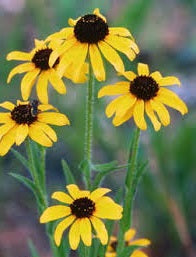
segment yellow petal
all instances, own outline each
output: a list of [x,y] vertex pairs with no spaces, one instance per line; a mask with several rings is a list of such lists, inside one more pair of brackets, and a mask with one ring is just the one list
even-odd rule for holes
[[70,207],[65,206],[61,205],[56,205],[54,206],[48,207],[42,214],[40,218],[40,223],[45,223],[59,219],[67,216],[71,214],[71,212]]
[[58,141],[57,140],[57,136],[55,132],[51,127],[44,123],[38,122],[38,120],[35,124],[34,122],[34,126],[38,129],[40,129],[54,142]]
[[135,250],[131,255],[130,257],[148,257],[148,255],[147,255],[143,252],[139,250]]
[[129,37],[133,38],[133,37],[129,30],[123,27],[112,27],[110,28],[109,29],[109,34],[111,35],[115,35],[123,37]]
[[156,71],[152,73],[151,72],[150,77],[151,77],[159,84],[160,79],[162,79],[162,76],[160,72]]
[[150,245],[151,241],[150,243],[150,240],[143,238],[139,239],[138,239],[131,242],[132,243],[128,245],[142,246],[144,247]]
[[75,78],[74,76],[73,78],[74,71],[75,73],[75,68],[73,63],[68,66],[67,67],[64,73],[64,75],[65,77],[70,79],[71,80],[75,83],[83,83],[87,81],[87,77],[86,74],[88,74],[89,66],[87,63],[85,63],[80,67],[79,76]]
[[65,94],[66,92],[66,88],[62,79],[58,76],[56,71],[53,68],[52,70],[51,68],[50,73],[48,73],[48,77],[50,82],[56,91],[61,94]]
[[111,191],[110,189],[106,188],[99,188],[97,189],[92,192],[91,193],[89,197],[91,199],[95,202],[100,198],[107,193]]
[[138,75],[142,76],[140,75],[148,76],[149,74],[149,68],[147,64],[139,63],[138,64],[138,68],[137,66],[138,74]]
[[10,122],[5,124],[1,126],[0,127],[0,141],[2,137],[6,134],[7,134],[9,130],[15,126],[15,122],[13,121],[14,122]]
[[116,111],[116,116],[120,116],[121,117],[125,115],[127,111],[131,109],[135,103],[136,101],[136,97],[130,94],[128,94],[124,96],[124,99],[123,97],[119,105],[117,110]]
[[108,241],[108,234],[105,226],[103,222],[99,219],[93,216],[92,215],[90,219],[97,234],[97,236],[100,240],[103,245],[106,245]]
[[77,185],[73,184],[69,184],[71,185],[67,185],[66,187],[69,193],[72,197],[74,199],[78,198],[79,196],[80,198],[79,192],[80,194],[80,191]]
[[7,109],[11,111],[15,108],[15,105],[12,103],[8,101],[4,101],[6,102],[0,103],[0,107]]
[[150,100],[150,103],[155,112],[157,113],[160,120],[163,125],[166,126],[170,124],[170,116],[168,111],[164,105],[160,102],[154,98],[153,100]]
[[124,240],[127,242],[131,241],[135,235],[136,234],[136,230],[134,229],[130,229],[127,231],[126,232],[124,235]]
[[98,93],[98,98],[105,96],[124,94],[129,93],[130,83],[128,82],[123,81],[112,85],[108,85],[101,88]]
[[28,135],[28,130],[29,132],[28,125],[26,124],[20,124],[17,129],[16,134],[16,145],[20,145],[25,140]]
[[178,78],[173,76],[167,76],[169,77],[164,77],[159,80],[159,85],[162,86],[170,86],[176,84],[180,86],[181,84]]
[[173,92],[165,88],[160,88],[157,98],[164,104],[168,105],[168,106],[173,108],[177,110],[183,115],[187,113],[188,111],[188,109],[185,103]]
[[30,71],[34,69],[35,69],[35,65],[33,63],[29,62],[30,63],[24,63],[19,65],[12,69],[8,76],[7,81],[7,83],[9,83],[13,77],[14,76],[17,74],[20,74],[25,72]]
[[46,123],[59,126],[69,125],[70,123],[66,115],[60,113],[50,112],[44,112],[46,113],[42,113],[38,114],[38,121],[45,123]]
[[54,192],[51,197],[51,198],[67,204],[71,204],[73,201],[73,199],[67,194],[63,192],[59,191],[55,192]]
[[115,116],[112,122],[114,126],[119,126],[130,119],[133,115],[133,112],[134,106],[129,109],[127,111],[123,116]]
[[22,98],[26,101],[29,97],[33,86],[35,82],[36,78],[40,71],[41,70],[37,68],[33,70],[27,73],[26,73],[21,82],[21,88]]
[[17,125],[15,126],[9,130],[7,134],[4,135],[0,141],[0,156],[4,156],[10,149],[15,142],[16,135],[16,131],[18,126]]
[[39,128],[36,125],[32,124],[29,127],[29,137],[36,142],[42,145],[47,147],[51,147],[53,143],[52,142],[46,134]]
[[135,51],[132,49],[137,49],[137,54],[139,51],[139,50],[135,42],[130,39],[113,35],[109,35],[103,40],[106,42],[114,48],[119,51],[123,53],[132,61],[136,56]]
[[147,129],[147,125],[145,120],[144,117],[144,101],[138,99],[136,103],[135,104],[133,111],[133,114],[134,120],[136,124],[141,130],[145,130]]
[[17,100],[17,106],[22,105],[28,105],[29,103],[29,101],[23,101]]
[[161,123],[160,123],[155,115],[155,114],[152,107],[151,106],[150,102],[146,101],[148,102],[145,102],[145,109],[146,113],[150,119],[154,127],[155,131],[156,131],[160,130],[161,126]]
[[42,40],[34,39],[34,43],[36,48],[46,48],[46,45],[44,41]]
[[53,110],[58,111],[58,109],[53,106],[49,104],[39,104],[38,110],[39,109],[41,111]]
[[77,22],[81,17],[80,17],[76,19],[75,20],[71,18],[68,19],[68,24],[71,26],[75,26]]
[[105,79],[105,71],[101,55],[100,54],[98,47],[97,48],[96,44],[90,44],[89,48],[90,54],[90,58],[94,74],[98,81],[104,81]]
[[80,232],[81,238],[85,245],[87,246],[91,246],[92,242],[92,235],[91,228],[91,224],[88,218],[84,218],[80,220]]
[[79,232],[80,226],[79,222],[80,224],[80,219],[78,220],[76,220],[71,227],[69,233],[69,240],[70,246],[72,250],[76,250],[78,247],[80,240],[80,234]]
[[105,112],[107,117],[110,118],[116,111],[119,107],[123,98],[125,97],[123,96],[121,96],[111,101],[107,106]]
[[126,71],[128,72],[119,73],[119,75],[123,75],[125,77],[129,80],[132,81],[137,77],[135,73],[131,71]]
[[72,224],[75,219],[75,217],[71,215],[72,216],[70,216],[66,218],[58,224],[55,230],[54,235],[54,239],[57,246],[60,246],[61,241],[64,231]]
[[95,8],[93,12],[93,14],[97,15],[98,16],[106,22],[106,18],[100,13],[99,8]]
[[50,35],[46,38],[45,42],[47,42],[51,40],[53,40],[49,43],[49,47],[53,48],[52,49],[56,48],[56,45],[53,44],[54,41],[68,38],[69,36],[73,35],[73,28],[71,28],[67,27],[69,28],[64,28],[58,32],[54,33]]
[[48,103],[48,94],[47,90],[48,84],[48,73],[46,72],[42,72],[39,76],[36,87],[38,99],[43,103],[46,104]]
[[98,44],[99,47],[101,51],[105,57],[114,67],[117,71],[123,72],[124,70],[124,65],[120,57],[116,51],[109,45],[106,43],[102,41],[101,40]]
[[0,123],[8,123],[13,121],[11,118],[11,114],[9,113],[0,113]]
[[32,57],[33,56],[29,53],[18,51],[13,51],[9,53],[6,58],[8,61],[11,60],[15,60],[28,61],[28,60],[30,61]]
[[[111,198],[104,196],[96,203],[96,209],[93,215],[99,218],[105,219],[109,219],[116,220],[121,219],[122,215],[122,210],[123,210],[121,206],[115,203]],[[112,213],[111,211],[112,209]]]

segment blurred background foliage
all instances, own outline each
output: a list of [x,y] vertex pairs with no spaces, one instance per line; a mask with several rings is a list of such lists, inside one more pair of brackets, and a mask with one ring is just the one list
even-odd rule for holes
[[[179,77],[182,83],[182,88],[173,88],[187,104],[189,108],[189,114],[182,118],[180,114],[173,110],[170,111],[172,120],[171,125],[155,134],[151,126],[147,131],[142,132],[140,158],[149,160],[149,164],[145,174],[139,185],[135,201],[133,226],[138,230],[138,236],[150,238],[153,243],[147,251],[150,257],[196,257],[194,246],[196,239],[196,207],[194,198],[196,193],[196,95],[196,31],[195,24],[196,2],[192,0],[110,0],[106,1],[90,0],[0,0],[0,83],[1,87],[0,101],[20,99],[20,84],[21,76],[16,76],[10,85],[6,85],[6,78],[11,68],[15,66],[18,62],[7,62],[5,58],[7,53],[13,50],[29,51],[33,46],[34,38],[43,39],[48,35],[66,26],[68,17],[75,18],[83,14],[90,13],[95,7],[99,7],[104,15],[108,18],[109,26],[123,26],[130,29],[140,47],[141,53],[134,62],[130,63],[123,57],[126,63],[126,68],[135,70],[137,61],[147,62],[152,70],[161,70],[164,76],[175,75]],[[25,257],[30,255],[26,240],[31,238],[40,252],[41,257],[49,257],[50,253],[43,229],[39,224],[34,199],[31,193],[9,176],[9,172],[28,173],[14,157],[12,153],[10,153],[0,160],[0,257]],[[60,162],[63,157],[67,160],[74,174],[79,177],[78,164],[83,156],[84,112],[86,90],[84,85],[75,85],[67,80],[66,82],[68,91],[66,96],[58,95],[54,90],[50,90],[50,102],[70,117],[72,126],[58,129],[59,141],[47,153],[47,175],[49,192],[64,188],[64,184]],[[111,120],[106,119],[104,109],[108,100],[95,99],[94,156],[95,163],[101,163],[117,159],[121,165],[126,162],[128,141],[133,131],[133,123],[129,122],[117,128],[112,127]],[[124,170],[120,170],[104,180],[104,185],[112,188],[115,194],[123,184]],[[112,67],[106,64],[107,70],[107,81],[103,83],[96,83],[96,91],[102,86],[118,80]],[[19,148],[24,153],[24,145]]]

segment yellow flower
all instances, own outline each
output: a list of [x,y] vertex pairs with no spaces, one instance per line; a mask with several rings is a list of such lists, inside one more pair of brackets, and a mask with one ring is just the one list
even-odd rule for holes
[[69,121],[67,117],[63,114],[56,112],[46,112],[49,110],[55,110],[54,106],[47,104],[39,104],[37,100],[31,102],[22,102],[18,100],[16,105],[8,101],[1,103],[0,106],[10,111],[11,112],[0,112],[0,124],[4,124],[0,126],[0,156],[4,155],[9,151],[13,144],[20,145],[26,138],[28,136],[33,140],[38,143],[42,145],[47,147],[51,147],[53,143],[57,141],[57,136],[55,132],[48,124],[56,125],[59,126],[68,125]]
[[[26,62],[15,67],[10,73],[7,80],[8,84],[11,80],[17,73],[22,73],[27,72],[23,78],[21,82],[21,88],[22,96],[23,100],[27,101],[30,95],[33,85],[37,82],[36,86],[38,99],[43,103],[48,104],[48,93],[47,91],[48,83],[49,81],[56,91],[61,94],[66,94],[66,88],[62,79],[62,75],[72,80],[73,66],[66,67],[65,73],[60,76],[57,71],[58,66],[61,58],[57,58],[55,62],[50,69],[49,64],[49,58],[51,54],[54,50],[56,48],[61,44],[61,40],[56,40],[51,42],[47,45],[44,41],[42,41],[35,39],[35,47],[32,51],[28,52],[24,52],[16,51],[10,52],[7,56],[7,60],[15,60],[26,61]],[[87,73],[87,68],[85,63],[81,68],[77,81],[73,81],[78,83],[86,81],[85,73]]]
[[69,193],[69,194],[60,191],[52,193],[52,198],[64,203],[64,205],[61,204],[49,207],[44,211],[40,218],[40,223],[46,223],[58,219],[65,218],[59,222],[55,230],[54,235],[54,239],[58,247],[61,242],[62,237],[65,230],[71,225],[69,232],[69,241],[71,249],[77,249],[81,238],[83,242],[86,246],[91,246],[92,242],[92,225],[98,237],[103,245],[107,244],[108,238],[108,234],[104,224],[99,218],[116,220],[121,219],[122,215],[122,207],[114,202],[110,197],[104,195],[112,190],[105,188],[98,188],[92,192],[81,190],[75,185],[71,184],[66,187]]
[[85,61],[87,56],[89,55],[93,71],[97,80],[101,81],[105,80],[105,71],[102,59],[101,53],[114,67],[118,71],[124,71],[124,65],[119,55],[116,50],[123,53],[131,60],[133,60],[139,52],[138,47],[133,38],[130,32],[126,28],[120,27],[116,27],[110,28],[107,23],[106,18],[100,13],[97,7],[92,14],[88,14],[78,18],[75,20],[71,19],[70,18],[68,22],[71,27],[65,28],[60,31],[49,36],[46,40],[47,41],[59,39],[64,40],[63,44],[51,54],[49,62],[50,66],[52,67],[59,56],[63,55],[63,56],[59,65],[59,74],[63,74],[65,69],[68,62],[71,62],[75,68],[75,73],[74,75],[76,79],[79,73],[78,71]]
[[[144,238],[140,239],[132,240],[136,233],[135,229],[130,229],[125,233],[124,237],[125,245],[128,246],[134,246],[145,247],[151,244],[150,240]],[[118,242],[116,237],[112,236],[111,235],[110,239],[105,256],[106,257],[116,257],[116,250]],[[129,256],[132,257],[148,257],[145,253],[138,249],[137,249]]]
[[106,109],[106,116],[111,117],[114,113],[113,124],[114,126],[118,126],[125,122],[133,117],[136,124],[140,129],[145,130],[147,129],[147,125],[144,117],[144,113],[146,113],[152,123],[156,132],[161,128],[161,123],[165,126],[170,125],[170,116],[168,111],[165,106],[166,105],[175,109],[179,111],[183,115],[188,112],[186,104],[173,92],[164,86],[170,86],[174,84],[180,85],[180,82],[178,78],[173,76],[163,77],[160,72],[156,71],[150,74],[149,69],[147,64],[139,63],[138,66],[138,75],[131,71],[123,72],[122,75],[130,81],[121,81],[114,84],[103,87],[99,92],[98,95],[99,98],[107,95],[121,95],[109,103]]

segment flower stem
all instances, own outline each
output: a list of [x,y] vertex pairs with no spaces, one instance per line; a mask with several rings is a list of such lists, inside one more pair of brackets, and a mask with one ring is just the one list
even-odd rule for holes
[[[92,145],[93,125],[93,115],[94,95],[94,78],[92,68],[90,64],[89,65],[89,74],[87,92],[87,97],[85,115],[86,115],[85,122],[85,135],[84,154],[84,160],[88,162],[89,166],[91,164],[92,156]],[[87,188],[89,188],[91,184],[91,169],[87,169],[86,173],[85,171],[85,176],[86,184]]]

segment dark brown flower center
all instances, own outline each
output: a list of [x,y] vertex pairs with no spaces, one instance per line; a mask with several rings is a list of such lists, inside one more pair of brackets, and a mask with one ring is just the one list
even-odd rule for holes
[[[49,59],[50,55],[51,54],[53,50],[49,48],[45,48],[47,49],[42,49],[37,51],[34,56],[33,55],[32,61],[35,65],[38,68],[42,70],[46,70],[50,69],[49,63]],[[59,62],[59,57],[54,64],[53,67],[54,68]]]
[[130,92],[134,95],[139,99],[144,99],[142,100],[147,101],[151,99],[156,96],[158,91],[159,91],[159,86],[157,83],[152,77],[148,76],[143,76],[137,76],[130,84]]
[[76,24],[74,28],[74,33],[76,38],[82,43],[87,43],[91,44],[95,43],[95,44],[104,39],[109,33],[108,25],[107,24],[103,19],[98,16],[94,14],[87,14],[79,19]]
[[88,218],[92,215],[95,210],[95,203],[90,199],[86,197],[84,197],[82,198],[77,199],[70,205],[71,211],[71,213],[77,217],[78,218],[82,218],[86,217]]
[[11,118],[18,124],[27,124],[29,125],[36,121],[37,119],[38,110],[37,105],[38,107],[38,102],[37,100],[33,100],[31,104],[21,105],[16,106],[11,112]]

